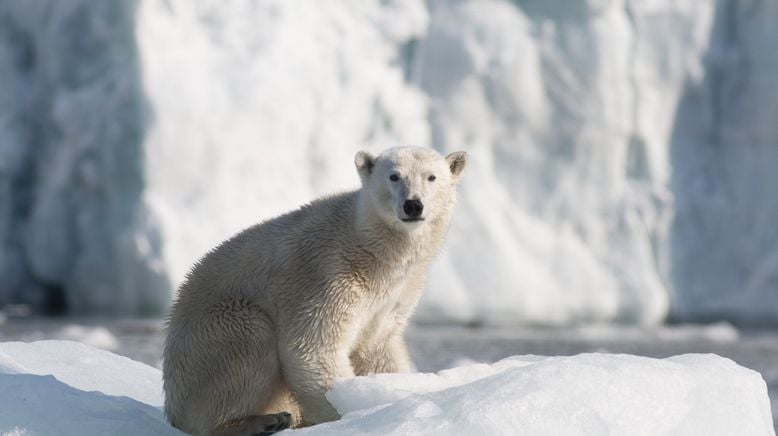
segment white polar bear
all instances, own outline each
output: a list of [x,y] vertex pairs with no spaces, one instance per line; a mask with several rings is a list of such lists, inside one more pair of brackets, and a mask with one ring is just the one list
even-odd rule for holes
[[467,161],[465,152],[455,152],[445,157],[427,148],[400,147],[389,149],[377,157],[360,151],[354,160],[362,182],[361,190],[323,198],[289,213],[247,229],[218,246],[199,261],[182,284],[170,314],[164,356],[165,411],[173,426],[193,434],[251,434],[276,431],[291,425],[308,425],[340,418],[324,396],[335,378],[373,373],[409,371],[410,361],[402,336],[409,317],[420,298],[427,267],[444,240],[456,199],[456,185]]

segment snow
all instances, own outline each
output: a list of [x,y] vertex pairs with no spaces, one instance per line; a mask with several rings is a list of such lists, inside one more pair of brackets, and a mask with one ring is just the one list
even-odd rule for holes
[[434,434],[589,435],[616,434],[653,435],[690,434],[725,435],[733,434],[773,435],[772,420],[765,384],[760,375],[716,355],[684,355],[661,359],[624,355],[584,354],[570,357],[549,357],[525,356],[508,358],[492,365],[479,364],[455,368],[434,374],[389,374],[340,380],[327,397],[343,415],[342,420],[295,432],[300,434],[389,435]]
[[[287,432],[283,434],[371,434],[402,435],[425,434],[566,434],[589,435],[611,434],[660,435],[685,434],[726,435],[730,434],[775,435],[764,379],[757,373],[716,355],[686,355],[657,359],[627,355],[583,354],[569,357],[516,356],[491,364],[471,364],[435,373],[387,374],[338,380],[326,397],[345,416],[339,421]],[[67,341],[41,341],[32,343],[0,342],[0,434],[75,434],[181,434],[166,424],[162,415],[161,373],[152,367],[86,345]]]
[[31,343],[11,342],[0,343],[0,434],[41,435],[55,434],[68,435],[96,435],[105,434],[128,435],[169,435],[182,434],[168,425],[161,411],[163,400],[160,371],[142,363],[79,343],[67,341],[39,341]]
[[77,342],[70,341],[48,340],[29,343],[17,342],[7,342],[0,344],[0,369],[5,374],[53,375],[61,382],[75,388],[87,391],[99,391],[110,396],[125,396],[155,407],[162,407],[161,374],[159,370],[116,354]]
[[9,85],[0,90],[0,301],[45,306],[60,297],[76,311],[162,312],[191,264],[214,245],[247,226],[296,207],[322,194],[358,186],[352,162],[355,151],[408,144],[429,146],[443,152],[465,149],[471,156],[461,187],[461,198],[445,251],[434,265],[415,321],[428,323],[569,325],[615,321],[656,326],[668,317],[683,321],[778,322],[778,234],[775,230],[778,130],[771,115],[778,110],[774,41],[778,9],[769,2],[577,0],[563,7],[537,0],[418,1],[406,0],[349,2],[172,0],[94,6],[86,0],[3,3],[0,15],[0,79]]

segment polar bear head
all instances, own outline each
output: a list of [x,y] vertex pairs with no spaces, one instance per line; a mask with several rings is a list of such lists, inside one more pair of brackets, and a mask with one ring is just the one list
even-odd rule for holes
[[355,157],[355,164],[362,182],[362,192],[367,204],[385,222],[394,227],[410,230],[420,227],[440,216],[447,216],[451,213],[456,199],[455,190],[467,160],[466,152],[454,152],[444,157],[433,150],[421,147],[396,147],[391,148],[376,156],[364,151],[358,152]]

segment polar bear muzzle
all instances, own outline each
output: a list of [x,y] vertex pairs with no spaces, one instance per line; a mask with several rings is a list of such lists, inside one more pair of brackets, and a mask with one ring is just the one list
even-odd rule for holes
[[422,215],[424,208],[423,204],[420,200],[416,199],[409,199],[404,202],[403,206],[403,210],[407,218],[402,219],[402,221],[407,222],[424,221]]

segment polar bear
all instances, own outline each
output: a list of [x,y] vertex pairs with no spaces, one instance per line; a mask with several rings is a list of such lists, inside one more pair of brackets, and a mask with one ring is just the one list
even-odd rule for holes
[[457,151],[444,157],[429,148],[399,147],[386,150],[377,157],[363,151],[356,154],[355,164],[363,186],[358,190],[319,199],[294,211],[244,230],[205,255],[188,274],[170,311],[163,360],[165,411],[173,426],[194,434],[256,434],[339,419],[339,415],[324,396],[335,378],[374,373],[409,371],[410,363],[402,334],[424,286],[426,268],[443,242],[455,204],[456,187],[466,163],[466,153]]

